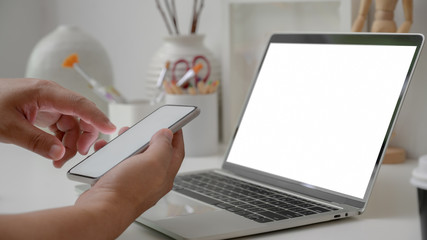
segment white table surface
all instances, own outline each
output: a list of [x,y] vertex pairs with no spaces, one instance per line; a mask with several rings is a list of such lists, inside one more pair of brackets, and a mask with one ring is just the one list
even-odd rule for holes
[[[363,239],[394,239],[398,240],[407,239],[416,240],[421,239],[420,226],[417,206],[416,190],[409,182],[412,169],[416,166],[416,160],[408,160],[404,163],[395,165],[383,165],[372,194],[367,210],[363,215],[351,218],[270,233],[245,237],[241,239]],[[78,183],[66,179],[66,171],[84,157],[78,156],[71,160],[61,169],[55,169],[50,161],[16,146],[5,144],[0,144],[0,214],[11,213],[18,213],[64,206],[73,204],[77,197],[75,187]],[[118,239],[167,239],[169,238],[138,223],[133,223]],[[187,157],[184,162],[181,171],[186,171],[204,168],[211,168],[220,166],[223,157],[218,155],[204,158],[193,158]]]

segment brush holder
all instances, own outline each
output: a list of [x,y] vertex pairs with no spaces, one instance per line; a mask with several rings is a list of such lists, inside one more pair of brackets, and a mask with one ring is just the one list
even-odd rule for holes
[[[174,77],[179,79],[181,77],[186,73],[188,69],[185,64],[176,64],[174,71],[173,69],[175,64],[179,61],[184,61],[188,63],[191,68],[194,64],[194,58],[198,56],[202,56],[208,60],[210,72],[206,82],[211,81],[215,81],[220,79],[220,69],[219,62],[214,57],[211,51],[204,45],[204,35],[191,34],[193,35],[184,35],[164,37],[162,45],[152,57],[148,70],[146,82],[146,91],[148,98],[152,99],[156,96],[157,88],[156,86],[161,70],[169,60],[170,66],[165,78],[172,81]],[[204,60],[200,62],[204,65],[198,76],[205,77],[209,68]]]
[[200,156],[213,155],[218,152],[219,131],[218,124],[219,119],[218,112],[218,101],[217,92],[214,93],[194,95],[184,94],[180,95],[174,94],[166,94],[166,103],[170,104],[185,105],[193,105],[199,107],[201,111],[199,116],[183,128],[184,141],[186,156]]

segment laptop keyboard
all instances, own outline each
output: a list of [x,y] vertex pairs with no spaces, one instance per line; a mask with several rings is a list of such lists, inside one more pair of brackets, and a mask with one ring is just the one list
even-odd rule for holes
[[234,213],[257,222],[263,223],[305,216],[320,213],[336,210],[338,209],[298,197],[246,182],[213,172],[200,173],[176,177],[173,190],[180,193]]

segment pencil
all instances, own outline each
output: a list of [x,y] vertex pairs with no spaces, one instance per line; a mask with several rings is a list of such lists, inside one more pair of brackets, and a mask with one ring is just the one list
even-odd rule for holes
[[187,90],[190,95],[196,95],[197,93],[196,89],[192,86],[194,85],[190,85]]
[[165,66],[161,69],[161,73],[159,74],[159,78],[156,85],[157,88],[161,88],[165,79],[166,74],[168,71],[170,64],[170,63],[168,60],[165,64]]
[[216,92],[219,84],[219,80],[214,81],[216,82],[211,83],[208,87],[207,93],[212,93]]
[[171,94],[173,94],[174,93],[170,85],[172,85],[168,82],[163,82],[163,87],[166,93]]
[[201,94],[206,94],[207,92],[207,87],[203,81],[199,81],[197,84],[198,92]]
[[182,89],[174,84],[172,84],[170,85],[172,90],[174,94],[183,94],[183,93]]

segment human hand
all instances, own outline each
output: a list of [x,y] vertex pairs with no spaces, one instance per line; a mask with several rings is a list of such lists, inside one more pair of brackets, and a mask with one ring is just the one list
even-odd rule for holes
[[[108,133],[114,133],[115,127],[102,112],[98,109],[94,103],[80,95],[64,88],[53,82],[44,80],[32,79],[0,79],[0,111],[2,114],[0,118],[0,142],[10,143],[18,145],[53,160],[55,167],[61,167],[64,163],[78,152],[82,154],[87,154],[91,145],[94,143],[98,136],[99,132]],[[56,135],[54,136],[36,127],[47,127]]]
[[[120,170],[111,169],[112,174],[107,173],[98,181],[100,186],[96,182],[95,187],[107,187],[115,189],[124,190],[133,186],[142,191],[141,187],[146,186],[147,190],[140,194],[145,203],[151,202],[145,210],[153,205],[164,195],[171,190],[173,183],[175,177],[183,160],[185,154],[182,130],[179,131],[172,136],[172,132],[167,129],[162,129],[155,134],[151,140],[148,148],[145,152],[132,157],[121,164],[126,165],[126,167],[119,165]],[[105,140],[100,140],[94,146],[95,150],[98,150],[106,144]],[[153,196],[153,201],[147,201],[147,197],[142,195]],[[139,182],[131,179],[130,176],[134,176],[139,178]],[[119,135],[128,129],[127,127],[120,129]],[[127,178],[128,183],[123,184],[119,183]],[[134,161],[134,163],[123,163],[127,161]],[[125,196],[126,194],[121,193],[117,196]],[[133,190],[127,189],[133,195]],[[131,169],[133,174],[129,173]],[[131,158],[137,158],[133,160]]]
[[[153,136],[150,142],[149,146],[145,152],[135,155],[122,162],[108,172],[89,190],[81,195],[77,201],[75,206],[90,211],[96,211],[108,213],[117,212],[113,215],[117,218],[123,217],[123,227],[125,228],[141,214],[152,206],[162,197],[172,189],[174,179],[184,158],[184,145],[182,129],[173,135],[171,131],[167,129],[162,129]],[[95,144],[95,150],[105,145],[105,141],[100,141]]]

